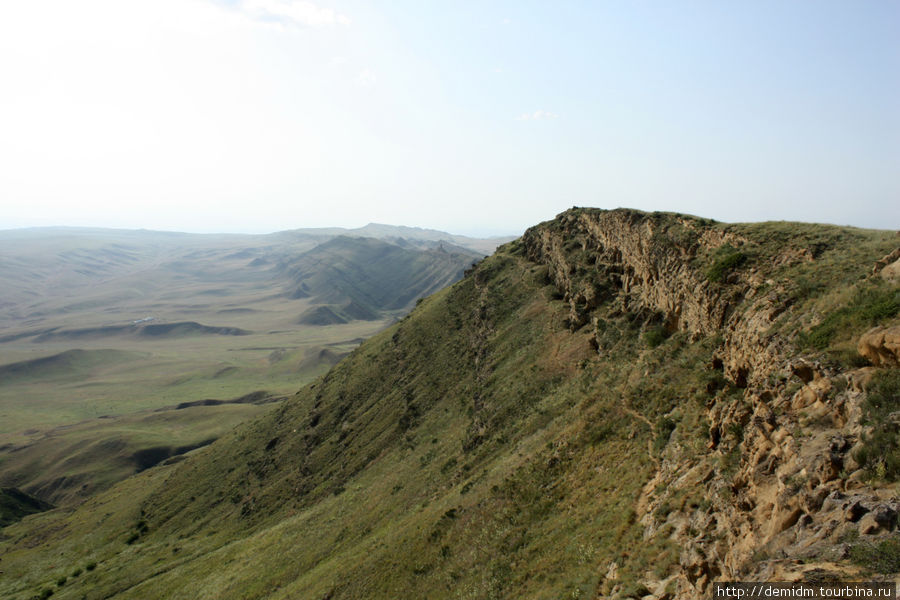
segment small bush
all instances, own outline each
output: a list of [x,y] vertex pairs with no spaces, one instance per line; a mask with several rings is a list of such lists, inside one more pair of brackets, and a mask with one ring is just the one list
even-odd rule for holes
[[658,507],[654,513],[657,519],[663,520],[676,508],[672,506],[668,501],[663,501]]
[[657,421],[656,428],[657,434],[654,443],[654,450],[658,455],[663,451],[668,444],[672,433],[676,427],[675,421],[667,417],[662,417]]
[[900,290],[884,286],[876,286],[859,289],[848,304],[830,313],[818,324],[802,337],[802,342],[808,347],[824,351],[840,333],[874,326],[900,313]]
[[440,468],[440,472],[445,475],[453,471],[458,463],[456,457],[452,457],[446,461]]
[[650,348],[654,348],[660,345],[669,337],[669,333],[664,326],[660,325],[651,328],[646,331],[643,336],[645,342]]
[[744,264],[747,260],[747,255],[731,246],[730,244],[726,244],[717,249],[714,255],[714,261],[706,270],[707,279],[712,282],[720,282],[735,269]]
[[651,592],[644,584],[636,581],[628,580],[623,582],[619,596],[623,598],[641,598]]
[[827,284],[809,277],[800,275],[793,278],[794,290],[792,295],[795,301],[797,301],[816,296],[827,289]]
[[874,543],[859,543],[850,548],[850,560],[859,565],[869,568],[878,573],[889,574],[900,572],[900,539],[893,537]]
[[97,564],[97,563],[93,561],[88,563],[85,567],[85,570],[89,572],[94,570],[96,568]]
[[855,349],[841,349],[829,351],[830,357],[844,366],[851,369],[862,368],[870,365],[869,361],[858,353]]
[[66,576],[62,576],[56,582],[58,587],[63,587],[66,583],[68,578]]
[[891,418],[891,413],[900,410],[900,370],[879,370],[872,378],[867,387],[867,396],[863,406],[863,422],[873,426],[872,431],[863,437],[862,445],[854,456],[858,463],[867,470],[870,475],[892,481],[900,480],[900,425]]
[[742,442],[744,438],[744,426],[736,422],[734,422],[729,424],[727,428],[727,432],[738,444]]
[[81,568],[77,568],[72,572],[71,577],[75,578],[81,575],[83,571]]

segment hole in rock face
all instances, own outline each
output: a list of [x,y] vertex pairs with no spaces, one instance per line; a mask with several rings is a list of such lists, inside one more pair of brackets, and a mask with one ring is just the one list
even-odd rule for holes
[[792,366],[792,373],[795,375],[805,383],[808,383],[814,379],[815,373],[812,367],[808,365],[804,364],[800,364]]
[[749,374],[749,370],[743,367],[738,369],[735,375],[735,385],[740,388],[747,388],[747,379]]
[[720,441],[721,437],[721,432],[718,426],[713,426],[710,430],[709,434],[710,436],[710,442],[713,449],[717,447]]

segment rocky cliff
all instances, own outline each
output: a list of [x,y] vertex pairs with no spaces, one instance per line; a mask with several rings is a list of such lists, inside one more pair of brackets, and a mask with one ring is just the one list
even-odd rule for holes
[[[674,443],[664,453],[639,502],[646,538],[654,537],[669,524],[672,538],[682,549],[679,575],[654,583],[659,595],[674,580],[678,597],[695,597],[715,580],[792,580],[813,577],[846,580],[864,572],[846,565],[857,539],[876,545],[896,529],[900,502],[896,487],[862,469],[856,457],[872,427],[866,427],[862,405],[875,366],[897,367],[900,350],[898,327],[877,327],[859,335],[858,356],[848,364],[804,347],[802,324],[822,322],[815,302],[800,303],[792,265],[814,270],[829,246],[810,242],[801,232],[774,247],[752,229],[710,227],[703,220],[675,215],[647,215],[631,211],[576,211],[558,218],[552,226],[530,229],[523,238],[530,260],[548,265],[550,277],[569,306],[569,328],[592,327],[595,346],[602,352],[602,322],[591,312],[610,297],[624,310],[639,311],[656,316],[668,332],[684,331],[694,339],[714,335],[721,339],[709,366],[720,371],[740,394],[715,394],[705,403],[709,432],[708,453],[691,453]],[[869,278],[888,280],[886,317],[895,316],[900,303],[894,273],[900,264],[899,248],[876,262]],[[658,509],[670,499],[698,485],[706,488],[708,503],[690,510],[673,510],[661,520]],[[743,267],[727,273],[714,283],[708,264],[725,249]],[[828,289],[833,272],[826,267],[821,288]],[[900,401],[894,389],[893,408],[900,409]],[[723,458],[732,462],[723,470]],[[864,276],[856,284],[867,286]]]

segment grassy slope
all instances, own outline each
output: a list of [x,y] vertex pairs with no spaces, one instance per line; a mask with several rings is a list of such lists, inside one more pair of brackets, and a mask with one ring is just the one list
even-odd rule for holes
[[[642,541],[643,526],[636,524],[636,501],[671,433],[687,453],[703,454],[708,439],[704,413],[709,394],[731,394],[728,381],[711,387],[710,357],[719,342],[715,337],[691,341],[682,333],[658,341],[648,336],[654,321],[611,304],[596,309],[607,325],[603,356],[591,350],[587,328],[572,333],[564,326],[568,310],[547,280],[547,268],[528,262],[515,242],[483,262],[469,278],[423,302],[409,318],[369,340],[323,378],[259,420],[245,425],[179,465],[150,469],[72,511],[57,511],[34,517],[4,531],[11,539],[0,547],[6,572],[0,591],[12,597],[29,597],[87,559],[98,561],[98,569],[57,589],[58,597],[211,598],[348,598],[371,597],[534,598],[591,597],[612,561],[628,591],[641,595],[637,580],[650,573],[658,580],[676,569],[679,549],[670,546],[665,533]],[[797,285],[795,304],[803,309],[781,325],[789,336],[816,326],[795,316],[828,314],[864,272],[896,243],[886,233],[826,228],[829,242],[816,266],[769,264],[765,258],[789,224],[727,226],[749,239],[744,265],[760,264],[770,276],[812,279],[813,286]],[[851,324],[831,337],[833,353],[862,326]],[[700,487],[677,500],[684,505],[705,502]],[[706,269],[721,257],[697,255],[694,268]],[[812,228],[802,235],[819,235],[824,229]]]
[[[142,412],[208,398],[229,399],[262,389],[284,397],[326,370],[365,338],[384,328],[393,317],[379,297],[373,306],[349,306],[343,322],[326,326],[297,324],[298,317],[312,305],[310,299],[291,299],[283,294],[288,283],[278,265],[304,255],[319,240],[304,236],[216,236],[107,231],[87,232],[0,232],[0,248],[8,259],[0,269],[4,297],[0,301],[0,484],[20,486],[53,502],[77,500],[134,472],[134,453],[164,446],[189,446],[220,436],[241,418],[260,414],[260,407],[206,407],[170,413],[173,420],[150,419]],[[331,268],[329,260],[347,270],[341,284],[370,289],[373,279],[384,278],[394,294],[413,295],[444,284],[471,259],[464,253],[453,255],[405,249],[372,239],[330,243],[331,252],[315,252],[310,273]],[[405,260],[395,265],[373,257],[386,249],[392,258],[399,252]],[[148,316],[154,320],[132,325]]]
[[[246,336],[194,336],[175,339],[124,339],[112,338],[76,342],[81,348],[73,351],[69,342],[50,342],[35,344],[27,340],[4,345],[0,350],[0,357],[27,369],[16,368],[18,373],[0,383],[0,444],[25,442],[21,432],[29,429],[40,429],[102,416],[113,416],[207,398],[229,399],[260,389],[283,395],[291,394],[302,384],[321,374],[331,366],[331,360],[317,361],[313,357],[326,350],[340,354],[348,352],[364,338],[383,328],[387,321],[361,321],[325,327],[295,325],[290,322],[295,313],[269,305],[273,313],[242,315],[233,319],[242,323],[255,319],[265,330]],[[28,359],[36,353],[40,358]]]
[[337,237],[286,263],[287,273],[302,294],[312,295],[319,303],[339,305],[352,303],[369,311],[395,311],[409,308],[416,298],[432,293],[459,279],[463,270],[480,257],[476,254],[460,249],[452,253],[439,250],[409,249],[370,238]]
[[[404,248],[373,239],[338,238],[311,250],[305,237],[275,243],[266,236],[200,236],[130,232],[75,236],[24,237],[17,245],[0,235],[0,248],[9,248],[10,259],[0,270],[0,280],[8,291],[0,305],[0,434],[178,403],[186,399],[235,397],[259,389],[289,394],[331,365],[312,365],[306,354],[330,348],[340,353],[382,328],[420,294],[430,292],[458,278],[472,256]],[[300,263],[312,291],[344,306],[357,298],[362,302],[341,313],[347,324],[297,326],[298,317],[311,307],[312,299],[293,299],[283,295],[295,282],[283,272],[286,264]],[[133,328],[131,322],[147,317],[154,319]],[[239,329],[247,335],[224,335]]]
[[150,462],[163,460],[168,456],[179,455],[217,439],[242,421],[258,416],[273,408],[272,404],[243,403],[143,411],[127,415],[86,421],[47,430],[32,436],[28,443],[4,448],[0,455],[0,479],[7,485],[13,485],[58,505],[80,501],[145,468]]
[[42,501],[28,495],[15,488],[0,488],[0,527],[4,527],[19,520],[26,515],[44,511],[53,507]]

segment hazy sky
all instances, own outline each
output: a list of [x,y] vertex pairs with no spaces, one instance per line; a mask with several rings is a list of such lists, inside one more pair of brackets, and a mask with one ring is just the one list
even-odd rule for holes
[[0,0],[0,228],[42,225],[78,225],[206,231],[262,232],[309,226],[361,226],[369,221],[422,226],[469,234],[516,233],[573,205],[679,211],[729,221],[786,219],[900,229],[900,1],[601,1],[247,0]]

